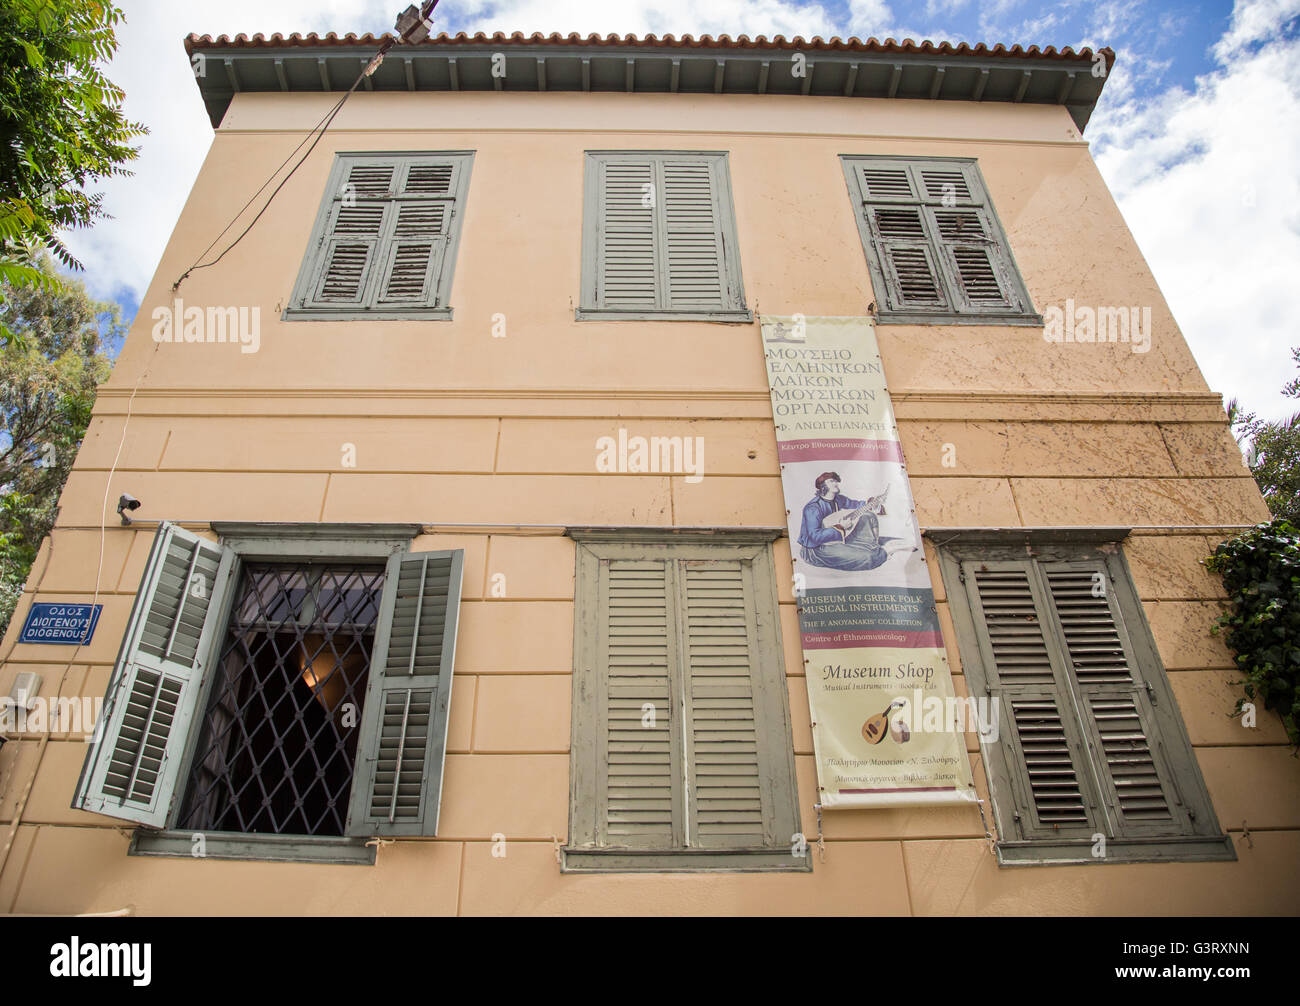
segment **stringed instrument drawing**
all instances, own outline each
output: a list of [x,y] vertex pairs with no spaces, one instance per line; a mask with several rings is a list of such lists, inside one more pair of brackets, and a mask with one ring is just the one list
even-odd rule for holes
[[862,736],[870,744],[879,744],[890,731],[889,722],[889,716],[895,709],[900,708],[906,704],[906,699],[896,699],[882,712],[867,719],[862,728]]
[[848,535],[853,531],[864,514],[870,512],[879,515],[885,515],[884,502],[890,487],[886,487],[879,495],[867,499],[862,506],[854,510],[837,510],[825,517],[822,522],[822,527],[839,531],[843,540],[847,540]]

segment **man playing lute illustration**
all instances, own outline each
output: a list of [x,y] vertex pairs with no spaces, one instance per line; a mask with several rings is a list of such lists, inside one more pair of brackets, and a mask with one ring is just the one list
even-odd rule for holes
[[812,565],[848,571],[873,569],[885,562],[888,556],[880,538],[878,516],[885,513],[884,502],[888,492],[888,486],[878,495],[862,501],[843,496],[840,489],[841,480],[838,472],[824,472],[815,481],[816,496],[804,507],[799,543],[802,547],[802,558]]

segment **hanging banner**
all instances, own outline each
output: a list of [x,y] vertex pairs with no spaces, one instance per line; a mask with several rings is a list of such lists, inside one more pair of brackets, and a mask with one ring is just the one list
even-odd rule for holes
[[997,724],[955,697],[896,424],[872,323],[868,318],[820,318],[762,316],[761,321],[794,567],[821,803],[824,808],[897,806],[957,803],[976,800],[963,731]]

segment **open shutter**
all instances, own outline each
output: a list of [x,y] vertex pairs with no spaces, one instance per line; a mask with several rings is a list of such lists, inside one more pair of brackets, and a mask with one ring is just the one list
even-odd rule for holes
[[653,310],[660,306],[659,268],[656,217],[660,194],[657,190],[655,165],[652,159],[606,158],[597,163],[598,195],[596,253],[598,260],[596,304],[605,309]]
[[371,661],[346,833],[352,836],[399,835],[435,835],[439,813],[463,565],[463,550],[395,554],[388,562],[380,620]]
[[760,696],[757,609],[751,561],[740,559],[687,559],[680,562],[684,714],[687,740],[686,753],[688,845],[701,848],[754,847],[769,846],[780,840],[767,833],[774,821],[770,780],[764,770],[760,718],[756,706]]
[[735,307],[728,284],[714,159],[665,157],[661,163],[662,187],[662,214],[667,276],[666,307],[676,310],[718,311]]
[[1113,835],[1163,834],[1189,825],[1186,809],[1171,774],[1155,723],[1149,688],[1141,678],[1105,564],[1099,561],[1043,564],[1042,569],[1065,644],[1072,686],[1077,693],[1083,722]]
[[677,637],[672,564],[663,560],[601,559],[599,595],[602,599],[597,652],[605,655],[605,666],[599,669],[601,717],[598,728],[597,845],[634,848],[671,848],[679,843],[680,826],[674,826],[682,796],[680,728],[672,683],[676,678]]
[[160,828],[165,826],[178,783],[179,763],[188,731],[194,722],[204,664],[220,613],[234,558],[233,552],[164,521],[158,529],[100,717],[73,801],[73,807]]
[[1050,598],[1045,597],[1031,560],[986,561],[966,560],[960,565],[975,622],[988,689],[1000,706],[999,741],[1014,791],[1019,838],[1086,837],[1096,832],[1100,817],[1089,769],[1089,761],[1070,691],[1065,681],[1065,660],[1052,628]]

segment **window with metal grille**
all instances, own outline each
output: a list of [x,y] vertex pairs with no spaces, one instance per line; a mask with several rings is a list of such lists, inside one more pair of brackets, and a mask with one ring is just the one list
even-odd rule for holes
[[691,540],[691,535],[630,540],[618,531],[570,531],[578,541],[570,844],[565,853],[565,870],[806,870],[812,867],[797,834],[799,830],[788,706],[769,543],[737,534],[734,543],[719,544],[723,531]]
[[215,676],[178,826],[182,830],[340,836],[344,835],[372,648],[382,600],[385,566],[249,563],[242,570],[221,651],[215,662]]
[[877,321],[888,323],[1042,324],[1042,318],[1035,312],[975,160],[842,155],[842,161],[876,297]]
[[1222,833],[1121,549],[1113,544],[1127,533],[1108,529],[1079,529],[1056,532],[945,531],[937,544],[963,668],[972,696],[994,699],[998,729],[981,738],[999,833],[1000,863],[1235,859],[1230,841]]
[[449,300],[459,234],[473,156],[470,152],[390,154],[344,153],[336,157],[286,319],[451,319]]
[[752,321],[752,313],[746,309],[726,153],[718,152],[588,151],[586,162],[581,303],[577,312],[578,319]]
[[72,805],[77,808],[135,822],[155,830],[136,833],[131,849],[145,854],[186,854],[193,833],[215,843],[206,854],[240,858],[311,858],[332,862],[374,861],[364,838],[385,835],[435,835],[438,820],[463,566],[463,550],[407,552],[416,525],[219,525],[219,544],[163,521],[156,535]]

